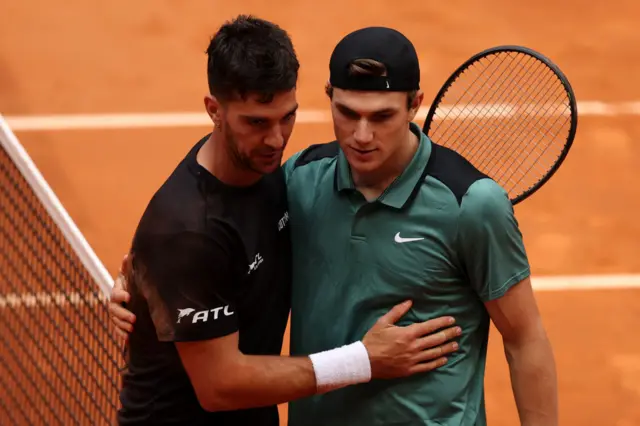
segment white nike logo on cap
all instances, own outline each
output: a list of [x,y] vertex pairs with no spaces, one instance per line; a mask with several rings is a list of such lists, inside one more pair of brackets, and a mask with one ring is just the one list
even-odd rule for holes
[[404,238],[400,236],[400,232],[398,232],[395,236],[394,240],[395,240],[396,243],[402,243],[416,241],[422,240],[425,238]]

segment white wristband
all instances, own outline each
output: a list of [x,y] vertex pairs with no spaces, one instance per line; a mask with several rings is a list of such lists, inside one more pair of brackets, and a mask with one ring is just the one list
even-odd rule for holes
[[319,392],[324,392],[355,384],[367,382],[371,380],[371,367],[368,353],[363,343],[359,341],[348,345],[318,353],[313,354],[309,356],[313,365],[316,378],[316,384]]

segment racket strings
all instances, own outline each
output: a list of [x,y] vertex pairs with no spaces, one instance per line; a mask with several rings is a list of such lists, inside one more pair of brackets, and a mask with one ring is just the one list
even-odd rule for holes
[[[504,117],[510,115],[504,111],[507,108],[511,109],[510,105],[503,102],[502,103],[496,102],[497,98],[500,98],[501,94],[505,92],[505,89],[501,92],[494,92],[493,94],[489,99],[491,103],[489,109],[492,114],[489,114],[489,117]],[[477,140],[475,144],[471,145],[470,150],[470,154],[472,155],[476,153],[475,147],[476,148],[483,145],[481,144],[487,140],[481,139]],[[494,131],[491,133],[486,133],[486,138],[489,138],[495,135],[495,131],[501,127],[496,124],[492,126]],[[484,131],[487,127],[483,125],[476,122],[476,128]],[[487,118],[487,117],[481,114],[477,114],[480,121]],[[504,82],[512,83],[512,81],[508,80],[504,80]],[[520,85],[522,77],[517,81]],[[495,107],[495,112],[490,110]],[[495,114],[496,111],[501,113],[499,114]],[[504,87],[501,83],[500,88]],[[508,76],[511,77],[511,74]]]
[[[483,74],[479,72],[476,78],[459,97],[454,103],[454,105],[458,103],[468,92],[474,85],[477,81],[477,80],[483,76]],[[453,107],[452,109],[449,109],[449,113],[448,113],[442,118],[446,119],[451,111],[453,111]],[[496,60],[497,56],[497,55],[490,61],[489,66]],[[506,58],[502,60],[503,63],[506,59]],[[461,74],[463,74],[468,70],[466,70]]]
[[470,64],[457,77],[439,101],[428,128],[429,137],[436,143],[452,148],[466,158],[477,168],[495,180],[508,191],[512,199],[534,186],[557,162],[564,151],[566,141],[571,137],[571,127],[572,107],[567,90],[558,75],[545,63],[532,55],[523,52],[501,51],[481,58]]
[[[440,136],[444,139],[447,136],[469,137],[474,135],[462,135],[456,132],[456,128],[463,130],[467,129],[471,132],[473,130],[479,130],[478,134],[487,128],[486,123],[482,124],[486,117],[478,105],[487,105],[490,111],[493,109],[499,111],[501,107],[500,103],[496,102],[496,98],[499,96],[499,92],[490,92],[500,80],[496,78],[496,82],[488,88],[480,85],[474,95],[474,96],[481,90],[486,90],[477,103],[471,103],[471,111],[465,112],[465,103],[461,108],[460,112],[451,122],[446,130],[454,129],[448,136],[446,131]],[[454,128],[454,123],[460,123],[456,119],[461,118],[464,114],[464,119],[470,119],[473,123],[466,128],[459,125]],[[509,82],[512,72],[500,83],[499,89],[505,82]],[[476,153],[473,145],[470,146],[468,155],[472,156]],[[481,146],[482,137],[474,145]],[[504,77],[505,69],[497,77]],[[496,116],[495,112],[489,116]],[[492,76],[488,75],[487,81]],[[489,99],[485,98],[489,93]],[[503,116],[503,114],[499,114],[498,117]],[[495,128],[500,127],[496,125]]]
[[[547,152],[550,144],[534,143],[543,141],[550,131],[545,134],[535,135],[530,133],[541,133],[537,126],[527,126],[525,121],[526,117],[520,122],[513,121],[510,127],[515,128],[520,127],[520,131],[514,134],[512,138],[501,137],[502,143],[499,148],[489,155],[481,162],[480,167],[487,168],[492,162],[497,163],[499,159],[503,159],[501,167],[494,174],[494,179],[502,184],[507,191],[514,191],[532,169],[536,169],[535,177],[539,177],[545,174],[545,170],[544,165],[537,161]],[[518,152],[518,139],[524,140],[527,135],[523,135],[526,131],[529,136],[528,144],[524,144]],[[511,129],[506,129],[501,136],[506,136]],[[532,131],[527,132],[528,127],[533,127]],[[531,186],[524,183],[527,189]],[[506,175],[510,171],[514,172],[510,175]],[[525,163],[530,163],[527,169]],[[537,145],[545,145],[540,147]]]
[[[444,139],[445,138],[454,135],[450,134],[447,134],[450,129],[455,133],[455,128],[453,125],[456,119],[460,118],[465,110],[465,105],[469,104],[462,103],[463,107],[456,108],[456,106],[460,104],[462,100],[474,86],[478,79],[484,75],[483,72],[493,64],[493,60],[480,72],[478,72],[478,77],[470,84],[468,86],[467,90],[463,93],[452,103],[455,107],[450,108],[448,113],[441,117],[441,123],[450,119],[451,123],[450,125],[444,128],[440,138]],[[483,84],[478,85],[476,91],[471,98],[472,99],[477,95],[478,91],[482,89],[484,85],[488,80],[490,76],[487,76]],[[457,108],[460,112],[454,117],[452,118],[448,116]],[[498,67],[505,62],[507,58],[503,58]],[[473,117],[473,111],[464,116]],[[464,76],[464,72],[459,78],[460,79]],[[473,68],[478,64],[472,64]],[[475,110],[475,105],[471,107]],[[502,73],[506,72],[505,68]],[[475,67],[473,71],[476,71]],[[468,72],[469,70],[464,71]]]
[[[507,171],[511,170],[518,158],[519,157],[522,159],[517,165],[519,166],[523,165],[526,160],[533,164],[526,171],[520,168],[515,168],[514,175],[519,170],[522,175],[515,185],[521,182],[523,177],[537,165],[541,165],[537,161],[547,150],[550,145],[548,142],[539,153],[538,158],[532,158],[531,155],[535,153],[540,144],[539,143],[526,145],[531,149],[526,152],[524,147],[519,156],[514,156],[511,162],[505,166],[502,174],[496,177],[497,180],[501,181]],[[521,127],[520,132],[516,133],[513,138],[510,138],[509,148],[513,148],[519,138],[523,136],[523,132],[526,130],[526,126],[521,125],[522,123],[515,122],[511,127],[518,125]],[[547,129],[547,130],[544,134],[541,130],[542,124],[532,121],[532,128],[541,136],[540,141],[548,140],[547,136],[553,127]],[[483,164],[486,167],[491,160],[495,160],[497,153],[494,153],[494,155],[488,158]],[[535,114],[545,107],[542,105],[533,111],[535,116],[539,114]],[[522,121],[532,116],[527,112],[522,116]],[[551,81],[553,82],[554,75],[551,73],[551,79],[547,78],[546,82]],[[559,93],[553,100],[557,100],[563,93]],[[552,117],[550,117],[545,120],[544,125],[548,125],[548,120]],[[551,86],[544,92],[547,94],[551,88]],[[545,170],[541,169],[540,175],[544,174]],[[505,138],[503,144],[509,139]],[[508,189],[513,189],[516,187],[514,186]],[[554,124],[558,121],[557,117]],[[535,138],[536,134],[531,136]],[[508,180],[511,181],[511,176]]]
[[[520,178],[513,183],[512,189],[516,187],[528,174],[537,164],[536,162],[532,162],[528,169],[524,170],[521,170],[520,174],[521,174]],[[540,154],[538,158],[541,158],[547,151],[550,148],[551,144],[547,144]],[[557,137],[562,130],[562,128],[558,128],[553,137]],[[543,175],[547,171],[543,169],[539,175]],[[547,134],[550,133],[552,129],[551,128],[547,130]],[[555,154],[556,160],[559,156],[559,154]],[[569,109],[569,107],[567,104],[565,111]],[[554,125],[559,119],[561,118],[556,118]],[[501,179],[504,174],[500,176],[497,179]],[[521,165],[525,162],[522,162],[518,165]],[[540,167],[537,168],[540,169]]]
[[[504,80],[507,82],[512,83],[507,87],[508,91],[503,89],[502,92],[495,92],[493,96],[490,99],[491,103],[488,105],[495,105],[500,114],[490,114],[489,117],[509,117],[513,109],[513,99],[512,99],[505,103],[504,100],[501,102],[496,102],[496,100],[500,99],[505,92],[514,92],[510,85],[521,85],[528,82],[529,77],[525,74],[517,80]],[[486,132],[484,136],[479,137],[469,148],[469,155],[473,156],[478,153],[478,149],[488,142],[496,137],[496,131],[501,130],[507,131],[507,129],[503,129],[498,123],[494,123],[492,132]],[[479,123],[486,118],[488,118],[480,114],[480,121],[476,123],[476,128],[478,128],[482,131],[488,127]],[[527,82],[522,82],[522,78],[527,78]],[[478,166],[484,168],[483,163]],[[508,113],[503,111],[508,108]]]
[[[519,186],[525,177],[536,167],[536,176],[542,176],[547,171],[539,164],[535,160],[539,159],[546,153],[550,146],[548,143],[538,154],[536,158],[526,158],[526,155],[531,155],[535,153],[533,151],[527,152],[523,152],[525,158],[518,162],[518,157],[514,156],[509,164],[506,164],[502,171],[502,174],[495,176],[496,180],[501,182],[506,180],[505,187],[508,191],[513,190]],[[505,178],[505,174],[515,166],[523,166],[519,169],[514,169],[520,172],[516,171],[510,176]],[[525,169],[525,159],[531,164]]]
[[[446,120],[451,118],[450,114],[455,111],[459,111],[459,113],[451,119],[456,119],[460,117],[464,111],[464,108],[458,108],[454,106],[454,107],[448,109],[448,111],[441,119],[443,123]],[[474,87],[475,83],[477,83],[479,78],[483,76],[482,72],[479,72],[475,80],[470,84],[465,92],[460,95],[458,99],[452,105],[458,105],[464,97],[468,94],[469,90]],[[441,136],[443,137],[448,136],[447,133],[450,129],[455,132],[455,128],[451,125],[445,127]],[[478,90],[486,83],[486,79],[478,86]],[[472,97],[478,93],[476,91]],[[502,62],[504,62],[505,58]],[[489,67],[487,66],[485,69]]]
[[[525,111],[525,113],[521,116],[521,120],[513,119],[513,114],[511,120],[501,129],[502,131],[496,136],[494,131],[489,137],[483,140],[479,140],[475,145],[480,146],[492,140],[500,140],[501,142],[493,151],[493,155],[488,155],[484,160],[479,162],[478,166],[484,169],[502,153],[513,147],[526,129],[522,122],[531,117],[530,113]],[[521,93],[516,99],[512,97],[509,102],[516,105],[525,98],[526,100],[527,93]],[[535,86],[535,90],[540,92],[540,86],[547,82],[542,79]],[[519,132],[514,134],[511,138],[504,137],[510,134],[515,129],[521,128]],[[530,74],[525,82],[526,86],[530,86],[531,77],[535,74]],[[549,89],[547,88],[545,95]],[[496,128],[500,128],[500,126],[496,126]],[[513,93],[519,93],[514,91],[513,91]]]
[[[552,128],[545,129],[547,130],[542,129],[542,124],[547,125],[549,124],[548,121],[551,117],[551,116],[543,123],[537,123],[533,122],[531,126],[533,130],[535,130],[543,139],[548,136],[548,135]],[[538,145],[532,145],[532,150],[528,153],[534,153]],[[520,136],[524,130],[523,128],[516,136]],[[563,94],[558,94],[555,99],[558,99]],[[555,125],[559,119],[557,117],[553,124]],[[542,107],[535,111],[534,113],[541,110]],[[546,148],[545,148],[542,149],[543,153]],[[550,146],[546,143],[546,147]],[[513,140],[511,145],[514,144]]]
[[[496,137],[496,132],[500,133],[507,130],[501,128],[495,121],[486,122],[487,118],[496,117],[506,117],[511,114],[513,99],[509,99],[500,101],[501,93],[513,91],[510,86],[514,85],[521,84],[523,79],[529,77],[526,73],[521,75],[516,79],[512,78],[515,70],[512,68],[508,75],[504,76],[506,68],[500,72],[494,82],[483,94],[480,100],[485,106],[485,111],[488,109],[488,114],[481,109],[474,104],[469,115],[471,122],[466,128],[462,126],[457,126],[461,131],[468,130],[470,134],[464,135],[456,130],[448,133],[460,140],[476,140],[467,149],[465,155],[472,158],[479,154],[479,150],[482,149],[483,143]],[[476,88],[474,96],[478,94],[480,90],[486,89],[486,86]],[[453,129],[453,125],[449,125],[447,130]],[[476,165],[480,170],[485,167],[480,166]],[[462,113],[455,117],[457,118],[461,117]],[[491,75],[496,76],[495,72]]]

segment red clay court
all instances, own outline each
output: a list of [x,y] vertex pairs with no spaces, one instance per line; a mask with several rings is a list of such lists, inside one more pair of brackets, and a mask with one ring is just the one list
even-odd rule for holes
[[[361,2],[293,0],[224,2],[212,1],[171,2],[167,0],[113,1],[104,4],[73,0],[61,4],[33,0],[0,3],[0,16],[8,17],[0,28],[0,110],[104,264],[114,276],[147,200],[188,148],[208,130],[202,104],[206,84],[204,48],[219,24],[239,13],[251,13],[277,22],[291,33],[302,64],[299,93],[301,112],[288,151],[289,155],[309,144],[333,139],[323,86],[327,76],[330,51],[342,35],[360,26],[387,25],[403,31],[414,43],[420,55],[426,108],[450,73],[473,53],[498,44],[521,44],[544,53],[563,69],[575,89],[581,114],[575,144],[562,168],[540,192],[516,208],[532,263],[539,303],[555,350],[559,374],[561,425],[640,426],[640,224],[634,217],[640,208],[640,173],[633,170],[640,158],[640,33],[637,29],[640,4],[623,0],[591,5],[575,0],[559,3],[548,0],[516,3],[503,0],[443,2]],[[486,379],[486,400],[491,426],[509,426],[519,424],[500,340],[493,333]],[[136,116],[128,125],[120,115],[114,127],[85,114],[132,114],[170,114],[158,121],[156,116]]]

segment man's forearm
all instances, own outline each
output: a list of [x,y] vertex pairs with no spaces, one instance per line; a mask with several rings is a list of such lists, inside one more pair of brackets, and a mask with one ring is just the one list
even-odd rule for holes
[[[211,402],[214,410],[229,410],[278,404],[337,389],[346,386],[369,381],[371,377],[371,367],[368,352],[361,341],[342,347],[314,354],[307,357],[258,356],[239,354],[224,368],[228,371],[233,371],[233,374],[220,374],[220,365],[215,368],[217,372],[210,370],[210,383],[215,383]],[[221,375],[225,379],[216,381]]]
[[558,411],[557,378],[554,357],[550,343],[546,336],[541,336],[534,339],[513,343],[505,342],[505,352],[509,366],[513,391],[522,426],[554,426],[558,424]]
[[312,363],[309,357],[263,356],[243,356],[238,360],[237,371],[229,382],[217,387],[217,404],[225,410],[232,410],[253,407],[274,405],[313,395],[317,392],[316,380]]

